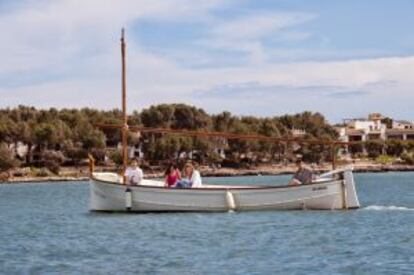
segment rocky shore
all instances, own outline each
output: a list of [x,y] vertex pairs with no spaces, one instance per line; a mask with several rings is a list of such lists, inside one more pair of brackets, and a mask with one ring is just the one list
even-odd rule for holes
[[[295,172],[296,168],[294,165],[264,165],[248,169],[221,168],[199,167],[200,171],[203,177],[228,177],[241,176],[264,175],[274,175],[291,174]],[[29,174],[16,176],[11,173],[12,176],[6,180],[0,181],[0,183],[13,183],[36,182],[68,182],[66,181],[80,182],[89,180],[87,172],[83,170],[76,170],[73,168],[67,168],[58,176],[54,175],[38,176],[34,176]],[[360,162],[346,165],[341,165],[338,167],[351,166],[354,168],[354,172],[358,173],[367,172],[380,172],[403,171],[414,171],[414,165],[398,164],[381,164],[370,162]],[[145,171],[145,178],[160,178],[164,175],[162,171]],[[328,164],[323,164],[325,165],[313,166],[314,171],[317,173],[322,173],[330,170],[331,166]],[[104,168],[99,169],[104,171]]]

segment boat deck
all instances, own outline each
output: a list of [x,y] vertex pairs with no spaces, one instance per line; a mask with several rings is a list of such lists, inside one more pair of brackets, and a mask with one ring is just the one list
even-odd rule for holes
[[[303,186],[301,185],[289,185],[287,184],[279,185],[230,185],[208,184],[204,184],[200,187],[194,187],[190,189],[251,189],[274,188],[281,188]],[[112,173],[94,173],[92,177],[95,180],[113,184],[117,184],[122,185],[122,178],[118,174]],[[166,188],[163,181],[157,180],[145,179],[138,185],[133,185],[140,187],[149,187]],[[331,178],[320,178],[315,180],[311,183],[306,185],[318,184],[334,180]],[[182,189],[189,189],[187,188],[179,188]]]

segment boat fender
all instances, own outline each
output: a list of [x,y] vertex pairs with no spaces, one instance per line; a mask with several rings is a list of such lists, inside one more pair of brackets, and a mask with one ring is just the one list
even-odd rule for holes
[[132,206],[132,193],[130,189],[128,187],[125,191],[125,204],[126,210],[130,211]]
[[234,210],[236,209],[236,205],[233,194],[229,191],[226,191],[226,199],[227,205],[229,209],[230,210]]
[[344,210],[348,210],[348,206],[347,189],[346,184],[347,184],[346,180],[342,180],[342,194],[343,208]]

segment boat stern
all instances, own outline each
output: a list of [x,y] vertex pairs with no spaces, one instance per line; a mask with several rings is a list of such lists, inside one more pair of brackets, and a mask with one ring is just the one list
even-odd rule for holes
[[348,209],[355,209],[360,207],[360,205],[357,194],[355,184],[353,173],[351,168],[348,169],[343,172],[344,178],[344,190],[346,203],[345,206]]

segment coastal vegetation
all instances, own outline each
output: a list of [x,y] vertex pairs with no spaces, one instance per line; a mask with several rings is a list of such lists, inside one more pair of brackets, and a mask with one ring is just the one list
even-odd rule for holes
[[[121,137],[118,129],[101,129],[94,126],[98,124],[122,124],[122,112],[116,109],[107,111],[88,108],[78,109],[54,109],[42,110],[26,106],[20,106],[0,110],[0,168],[3,172],[14,167],[26,167],[41,168],[58,175],[62,166],[78,167],[86,164],[87,155],[92,154],[100,165],[120,164],[121,156],[118,146]],[[218,138],[188,137],[170,134],[138,133],[130,132],[128,139],[131,148],[135,148],[133,152],[143,159],[144,165],[161,165],[170,161],[184,161],[190,158],[201,164],[227,167],[244,168],[263,163],[285,163],[291,161],[298,153],[306,162],[321,163],[330,160],[330,152],[325,145],[305,145],[277,143]],[[241,134],[257,134],[272,137],[288,137],[299,136],[306,138],[336,140],[338,136],[335,128],[328,124],[323,115],[319,113],[305,112],[297,114],[271,117],[237,116],[227,112],[216,114],[208,114],[202,109],[183,104],[160,104],[140,111],[134,111],[128,118],[128,124],[138,126],[225,132]],[[348,148],[353,157],[365,156],[374,159],[386,155],[409,163],[413,163],[414,142],[404,142],[396,140],[384,141],[372,141],[353,144]]]

